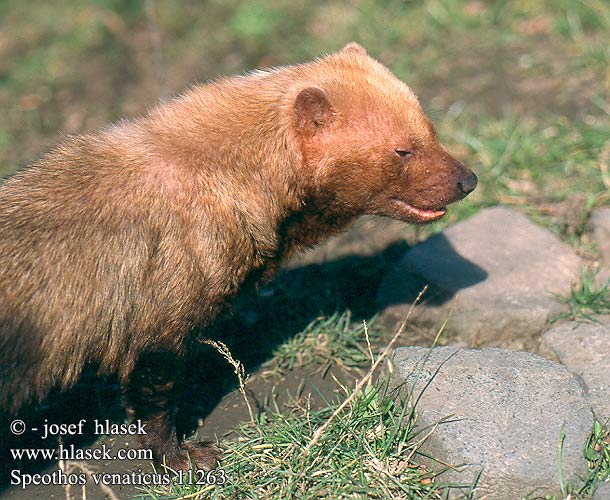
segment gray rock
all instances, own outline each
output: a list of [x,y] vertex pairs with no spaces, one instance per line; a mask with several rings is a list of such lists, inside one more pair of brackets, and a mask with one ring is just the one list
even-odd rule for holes
[[552,328],[543,335],[540,347],[540,353],[548,357],[557,359],[572,372],[582,378],[587,386],[592,408],[598,420],[603,422],[610,417],[610,316],[600,316],[596,318],[599,323],[581,322],[572,322],[561,324]]
[[[431,349],[410,347],[396,349],[393,359],[392,387],[400,386],[402,395],[408,394],[411,386],[415,398],[424,390],[417,404],[418,424],[425,434],[444,418],[451,417],[436,427],[421,447],[421,452],[445,463],[464,466],[460,473],[450,469],[439,476],[440,483],[471,483],[478,472],[482,471],[473,499],[502,500],[521,498],[526,495],[539,496],[559,494],[558,461],[558,443],[563,429],[564,436],[562,466],[564,480],[576,480],[587,471],[582,450],[592,429],[593,418],[580,381],[563,366],[531,353],[508,351],[493,348],[474,350],[445,347]],[[454,498],[462,491],[452,487],[448,498]],[[444,468],[437,463],[434,470]]]
[[[580,273],[581,260],[571,249],[554,235],[514,210],[501,207],[494,207],[482,211],[470,219],[457,224],[413,247],[385,278],[378,292],[378,305],[385,309],[380,319],[386,326],[391,327],[403,319],[410,304],[425,282],[432,286],[427,302],[416,308],[413,321],[420,326],[436,328],[446,319],[453,306],[453,312],[447,325],[447,331],[455,334],[470,345],[501,345],[529,338],[541,332],[550,318],[563,310],[563,306],[554,299],[553,294],[568,294],[572,283],[576,281]],[[524,347],[518,343],[514,347]]]
[[592,500],[610,500],[610,482],[606,482],[598,485],[591,499]]
[[602,208],[598,208],[592,211],[589,221],[589,224],[593,239],[600,253],[602,263],[610,267],[610,207],[604,207]]

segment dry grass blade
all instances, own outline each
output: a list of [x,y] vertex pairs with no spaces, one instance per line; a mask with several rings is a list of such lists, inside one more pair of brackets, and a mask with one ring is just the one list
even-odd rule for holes
[[238,360],[234,359],[228,347],[223,342],[206,339],[201,342],[214,348],[232,366],[238,379],[240,392],[244,398],[249,414],[251,423],[254,424],[255,422],[254,414],[250,403],[247,396],[246,387],[248,376],[246,375],[244,365]]
[[[81,470],[91,482],[93,479],[93,475],[94,471],[91,470],[86,463],[78,461],[68,461],[60,460],[59,465],[61,470],[66,474],[70,474],[77,470]],[[118,496],[114,492],[110,487],[101,482],[98,484],[100,488],[109,500],[119,500]],[[73,500],[70,490],[70,485],[66,485],[66,500]],[[82,500],[87,500],[86,489],[83,488]]]
[[355,399],[365,386],[371,379],[374,373],[380,365],[389,355],[399,337],[403,334],[410,317],[415,306],[421,299],[424,293],[428,290],[427,284],[421,291],[411,306],[405,318],[400,325],[396,332],[379,357],[373,364],[369,371],[357,384],[354,390],[349,397],[345,399],[342,403],[333,413],[322,426],[317,429],[310,442],[303,451],[302,456],[306,457],[337,416]]
[[599,163],[603,181],[605,186],[610,190],[610,179],[609,168],[608,164],[610,159],[610,139],[604,145],[601,150]]

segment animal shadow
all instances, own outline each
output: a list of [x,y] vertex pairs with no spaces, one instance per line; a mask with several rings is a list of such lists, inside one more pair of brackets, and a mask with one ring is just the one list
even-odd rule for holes
[[[390,245],[377,255],[364,257],[352,255],[319,264],[312,264],[285,270],[265,288],[247,293],[232,303],[227,313],[200,336],[226,343],[235,358],[240,360],[248,371],[252,371],[269,359],[280,344],[300,332],[317,317],[349,309],[354,321],[369,319],[389,303],[379,305],[376,292],[384,277],[409,248],[404,241]],[[89,423],[95,419],[121,423],[126,417],[121,401],[121,391],[115,378],[96,376],[96,366],[87,368],[77,386],[66,392],[55,391],[44,402],[27,405],[15,417],[0,413],[0,492],[10,485],[10,470],[17,469],[33,474],[52,464],[54,460],[15,460],[10,450],[14,448],[54,448],[59,444],[56,438],[41,439],[32,433],[15,436],[8,430],[13,419],[23,419],[28,426],[41,428],[44,423],[77,423],[83,418]],[[177,419],[177,434],[189,436],[197,427],[198,420],[206,417],[226,394],[236,388],[236,380],[231,367],[210,347],[201,343],[197,345],[187,362],[189,378]],[[448,300],[461,287],[468,286],[486,278],[485,272],[457,254],[448,241],[441,239],[440,251],[432,257],[438,260],[440,274],[450,267],[454,270],[451,289],[435,288],[425,299],[436,303]],[[84,435],[63,436],[62,445],[90,446],[96,439],[92,426],[86,424]],[[392,301],[412,301],[423,285],[421,278],[412,274],[408,279],[413,282],[398,295],[394,295]]]

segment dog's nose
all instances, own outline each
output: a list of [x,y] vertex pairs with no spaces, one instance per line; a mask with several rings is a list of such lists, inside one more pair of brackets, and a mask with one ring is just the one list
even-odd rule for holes
[[459,180],[457,184],[458,189],[465,195],[469,194],[471,192],[476,188],[478,181],[477,177],[472,171],[468,176],[463,179]]

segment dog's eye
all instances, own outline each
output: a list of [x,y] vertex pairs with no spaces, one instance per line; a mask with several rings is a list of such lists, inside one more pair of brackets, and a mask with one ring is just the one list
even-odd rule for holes
[[414,156],[414,154],[412,151],[408,150],[400,149],[396,149],[395,151],[397,155],[403,158],[410,158]]

